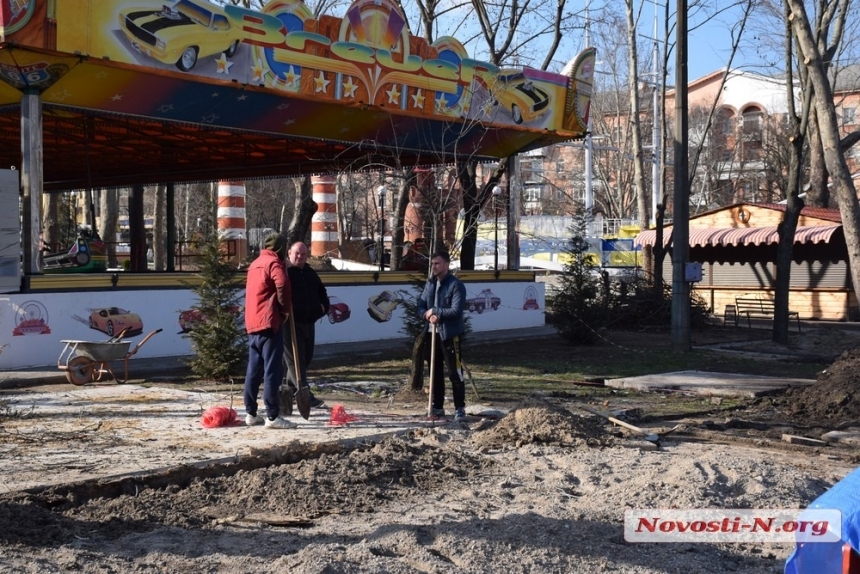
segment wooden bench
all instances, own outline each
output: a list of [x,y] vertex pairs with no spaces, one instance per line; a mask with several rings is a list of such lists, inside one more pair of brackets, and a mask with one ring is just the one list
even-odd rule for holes
[[[746,316],[748,321],[748,325],[751,329],[751,318],[756,317],[763,317],[772,318],[775,313],[775,304],[774,300],[749,296],[751,297],[739,297],[735,298],[736,306],[735,325],[737,325],[740,316]],[[796,319],[799,333],[801,329],[798,311],[788,310],[789,320],[793,317]]]

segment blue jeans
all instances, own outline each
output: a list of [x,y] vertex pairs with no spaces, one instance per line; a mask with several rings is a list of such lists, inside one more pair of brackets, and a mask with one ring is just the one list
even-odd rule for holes
[[282,354],[283,350],[283,334],[282,330],[273,331],[269,329],[264,331],[248,334],[249,355],[244,388],[244,401],[246,413],[252,415],[257,415],[257,398],[261,383],[263,386],[263,399],[268,418],[273,419],[279,415],[279,390],[283,376]]

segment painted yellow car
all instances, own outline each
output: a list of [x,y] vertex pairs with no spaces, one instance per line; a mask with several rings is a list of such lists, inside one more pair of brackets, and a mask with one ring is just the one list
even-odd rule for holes
[[242,32],[221,8],[204,0],[180,0],[172,5],[163,5],[160,9],[146,8],[132,8],[119,14],[119,24],[135,49],[163,63],[174,64],[182,71],[190,71],[201,58],[221,53],[229,57],[234,56],[242,37]]
[[549,93],[538,87],[520,70],[502,70],[494,79],[491,85],[491,91],[494,103],[501,106],[506,110],[510,112],[514,123],[519,124],[530,121],[537,118],[549,109]]

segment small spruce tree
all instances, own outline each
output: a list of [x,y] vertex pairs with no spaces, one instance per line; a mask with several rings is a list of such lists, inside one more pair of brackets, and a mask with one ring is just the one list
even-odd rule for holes
[[217,234],[212,234],[205,239],[200,263],[201,267],[199,275],[203,280],[193,290],[199,299],[196,307],[200,313],[201,319],[188,334],[190,338],[195,355],[190,361],[191,369],[197,377],[222,381],[241,373],[242,367],[247,358],[247,338],[242,323],[238,321],[242,286],[233,267],[228,260]]
[[551,299],[553,317],[555,325],[562,337],[575,344],[593,344],[597,338],[597,330],[605,325],[606,316],[605,302],[601,294],[598,266],[593,259],[593,255],[588,252],[589,244],[586,237],[587,221],[584,216],[576,216],[571,226],[571,239],[567,242],[564,252],[570,257],[565,264],[558,291]]

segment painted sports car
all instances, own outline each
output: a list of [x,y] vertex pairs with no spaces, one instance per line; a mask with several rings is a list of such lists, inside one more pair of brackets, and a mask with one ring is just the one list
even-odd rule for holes
[[523,310],[539,310],[540,308],[538,302],[534,299],[528,299],[524,302],[523,306]]
[[549,102],[549,94],[542,89],[535,86],[533,82],[525,76],[524,72],[517,70],[502,70],[492,84],[491,90],[495,103],[510,111],[513,121],[517,124],[533,120],[547,111]]
[[125,336],[133,336],[142,333],[143,328],[143,324],[139,315],[118,307],[111,307],[109,308],[97,309],[92,312],[89,317],[89,327],[103,332],[112,337],[126,329]]
[[480,314],[486,309],[489,308],[493,310],[497,310],[501,303],[500,298],[494,295],[490,289],[483,289],[478,296],[465,300],[465,308],[470,312],[476,312]]
[[383,292],[368,299],[368,307],[367,311],[371,318],[378,322],[386,322],[390,320],[393,312],[402,300],[400,296],[395,293],[388,291]]
[[[181,333],[192,331],[195,327],[205,320],[205,319],[200,309],[196,308],[192,308],[186,310],[180,311],[178,320],[181,329]],[[242,312],[242,307],[238,306],[234,306],[230,308],[230,312],[236,317],[237,321],[241,318]]]
[[163,63],[174,64],[182,71],[190,71],[196,64],[198,59],[223,52],[228,57],[233,57],[242,38],[242,32],[221,8],[204,0],[180,0],[171,6],[166,4],[159,10],[148,8],[132,8],[119,14],[119,24],[135,49]]
[[350,316],[350,310],[347,304],[343,302],[338,298],[334,296],[329,296],[329,306],[328,317],[330,324],[338,323],[347,320]]

